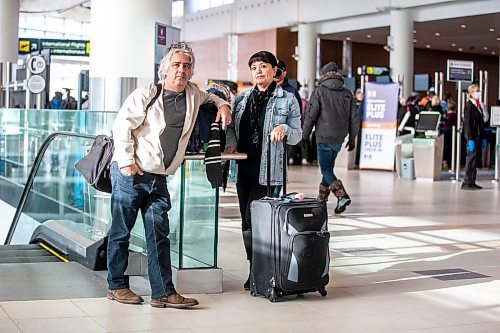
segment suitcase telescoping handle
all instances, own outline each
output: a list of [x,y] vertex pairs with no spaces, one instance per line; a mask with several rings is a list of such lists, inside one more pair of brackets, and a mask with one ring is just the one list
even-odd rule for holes
[[[269,134],[267,137],[268,146],[267,155],[267,196],[270,197],[272,196],[271,189],[271,137]],[[283,193],[286,194],[287,172],[286,174],[287,152],[287,147],[286,143],[287,139],[287,137],[285,134],[283,141],[283,163],[282,167],[283,173],[283,183],[282,187],[283,189]]]

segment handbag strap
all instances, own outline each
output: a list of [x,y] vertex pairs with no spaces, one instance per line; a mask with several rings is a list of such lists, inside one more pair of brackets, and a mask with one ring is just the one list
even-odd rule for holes
[[162,85],[159,83],[155,85],[156,87],[156,92],[152,99],[150,100],[145,109],[145,110],[146,115],[149,109],[155,102],[158,98],[162,90]]

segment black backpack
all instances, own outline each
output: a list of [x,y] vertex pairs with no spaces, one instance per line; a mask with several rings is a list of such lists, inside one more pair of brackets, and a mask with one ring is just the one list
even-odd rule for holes
[[[112,193],[112,188],[110,176],[110,167],[114,151],[114,143],[112,137],[107,135],[97,135],[88,154],[78,161],[75,165],[75,169],[80,172],[87,182],[94,188],[100,191],[108,193]],[[160,95],[162,88],[160,84],[157,84],[155,96],[151,100],[146,107],[145,111],[146,113]]]

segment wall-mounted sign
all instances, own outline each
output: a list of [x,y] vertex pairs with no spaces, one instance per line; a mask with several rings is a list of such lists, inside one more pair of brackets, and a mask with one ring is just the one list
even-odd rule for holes
[[363,75],[365,74],[377,76],[384,75],[389,75],[390,73],[390,69],[389,67],[381,66],[368,66],[364,65],[362,66],[357,68],[357,74],[359,75]]
[[447,80],[453,82],[460,81],[473,82],[473,61],[452,60],[448,59],[447,62]]
[[42,50],[50,50],[50,55],[58,55],[81,56],[89,56],[90,52],[90,41],[86,40],[51,39],[19,38],[19,45],[18,54],[29,54],[34,52],[38,52]]
[[42,74],[46,67],[46,62],[43,56],[37,55],[30,57],[27,63],[27,67],[29,71],[33,74]]
[[155,32],[154,55],[154,81],[157,82],[158,80],[158,75],[157,73],[159,68],[160,62],[164,54],[167,49],[171,44],[180,40],[181,29],[176,27],[156,22],[155,25]]
[[35,94],[41,93],[45,88],[46,84],[45,79],[40,75],[32,75],[27,81],[27,87],[29,91]]

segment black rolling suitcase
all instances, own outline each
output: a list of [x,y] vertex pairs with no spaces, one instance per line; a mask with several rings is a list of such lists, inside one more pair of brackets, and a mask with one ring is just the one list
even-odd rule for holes
[[[329,241],[330,235],[327,229],[327,219],[328,215],[326,204],[311,198],[301,199],[293,199],[285,195],[280,198],[270,198],[270,163],[268,163],[267,175],[268,197],[253,201],[251,205],[252,227],[252,259],[250,285],[251,296],[262,295],[274,302],[281,296],[299,294],[318,291],[322,296],[326,296],[327,292],[325,288],[329,281]],[[283,165],[283,193],[286,193],[286,169]],[[270,153],[271,145],[269,141],[268,152],[268,161],[270,161]],[[286,149],[284,149],[285,155],[284,161],[286,161]]]

